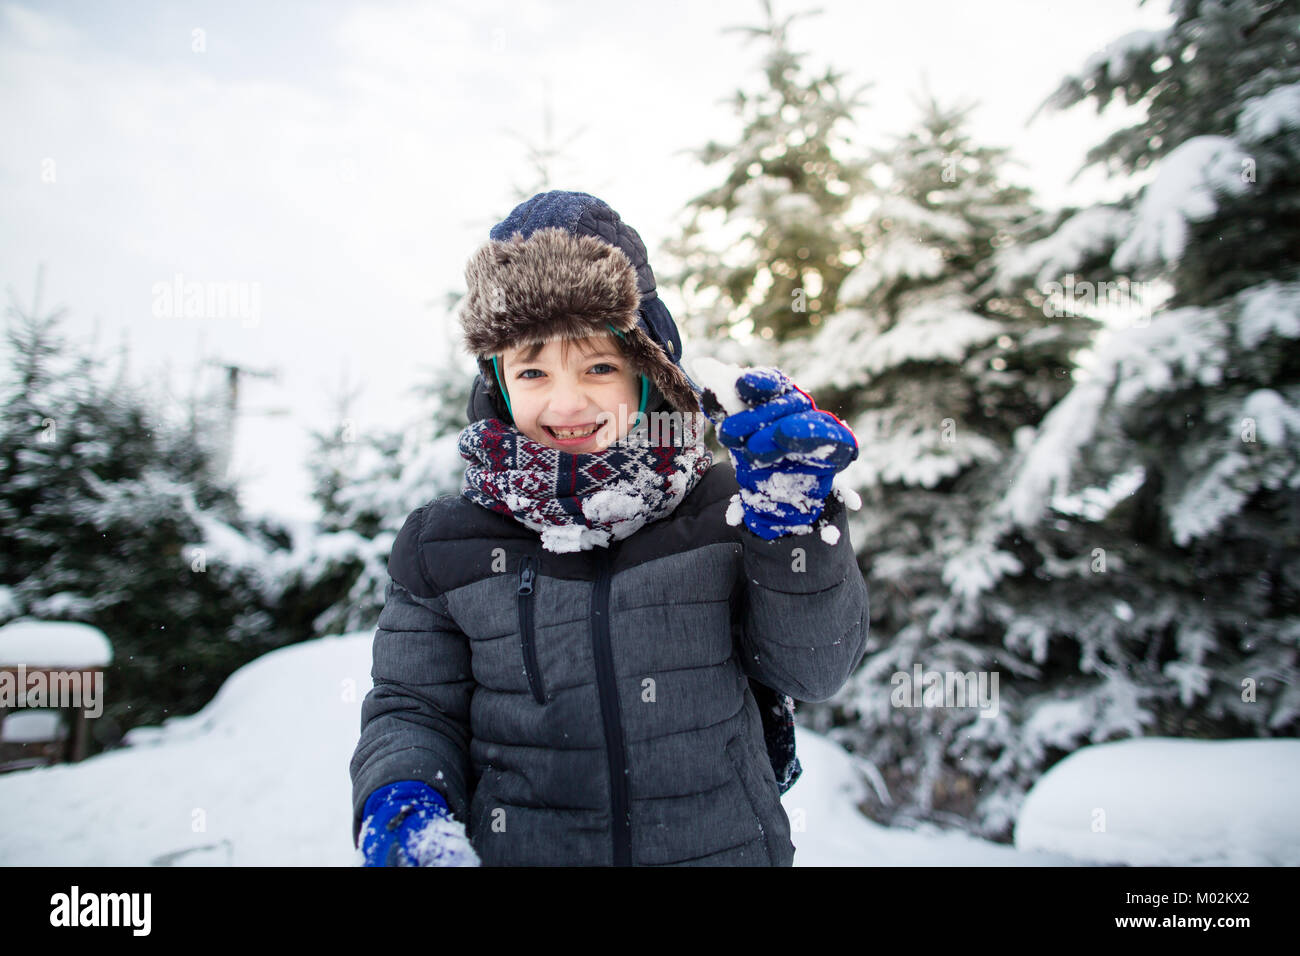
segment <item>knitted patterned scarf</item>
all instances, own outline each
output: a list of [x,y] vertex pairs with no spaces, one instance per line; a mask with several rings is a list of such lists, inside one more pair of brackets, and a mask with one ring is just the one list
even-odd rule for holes
[[512,517],[541,534],[543,548],[560,553],[608,546],[615,540],[626,538],[644,525],[671,513],[712,466],[712,454],[702,441],[703,416],[680,415],[672,417],[673,428],[663,441],[651,445],[644,423],[623,440],[595,453],[569,453],[530,439],[513,426],[495,418],[480,419],[461,431],[457,448],[468,463],[462,495],[488,509]]

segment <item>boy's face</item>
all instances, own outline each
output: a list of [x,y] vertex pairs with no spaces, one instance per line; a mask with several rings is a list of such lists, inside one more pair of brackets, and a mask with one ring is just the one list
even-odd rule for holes
[[[628,433],[640,404],[640,378],[618,348],[618,340],[609,332],[579,340],[551,340],[540,347],[532,345],[507,350],[501,358],[502,374],[517,429],[531,440],[574,454],[599,452]],[[565,426],[566,433],[593,431],[590,436],[567,440],[550,429]]]

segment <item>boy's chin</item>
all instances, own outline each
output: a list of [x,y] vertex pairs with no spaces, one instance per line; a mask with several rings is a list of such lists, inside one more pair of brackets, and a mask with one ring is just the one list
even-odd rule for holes
[[603,452],[608,448],[610,443],[606,441],[594,441],[578,446],[564,446],[557,444],[552,440],[548,440],[546,443],[549,447],[572,454],[593,454]]

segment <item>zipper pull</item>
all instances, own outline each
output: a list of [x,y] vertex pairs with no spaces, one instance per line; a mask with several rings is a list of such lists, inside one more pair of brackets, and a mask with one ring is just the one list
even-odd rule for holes
[[521,567],[520,582],[517,593],[521,595],[531,594],[533,590],[533,579],[535,575],[531,567],[526,563]]

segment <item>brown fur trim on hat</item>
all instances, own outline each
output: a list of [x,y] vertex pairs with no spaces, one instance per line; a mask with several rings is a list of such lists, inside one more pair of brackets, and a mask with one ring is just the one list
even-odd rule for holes
[[575,236],[558,227],[549,227],[524,238],[520,232],[503,241],[490,241],[475,252],[466,266],[467,294],[459,311],[467,348],[473,355],[490,355],[515,347],[559,338],[576,339],[607,331],[606,323],[624,332],[636,326],[639,301],[635,272],[625,253],[595,236]]

